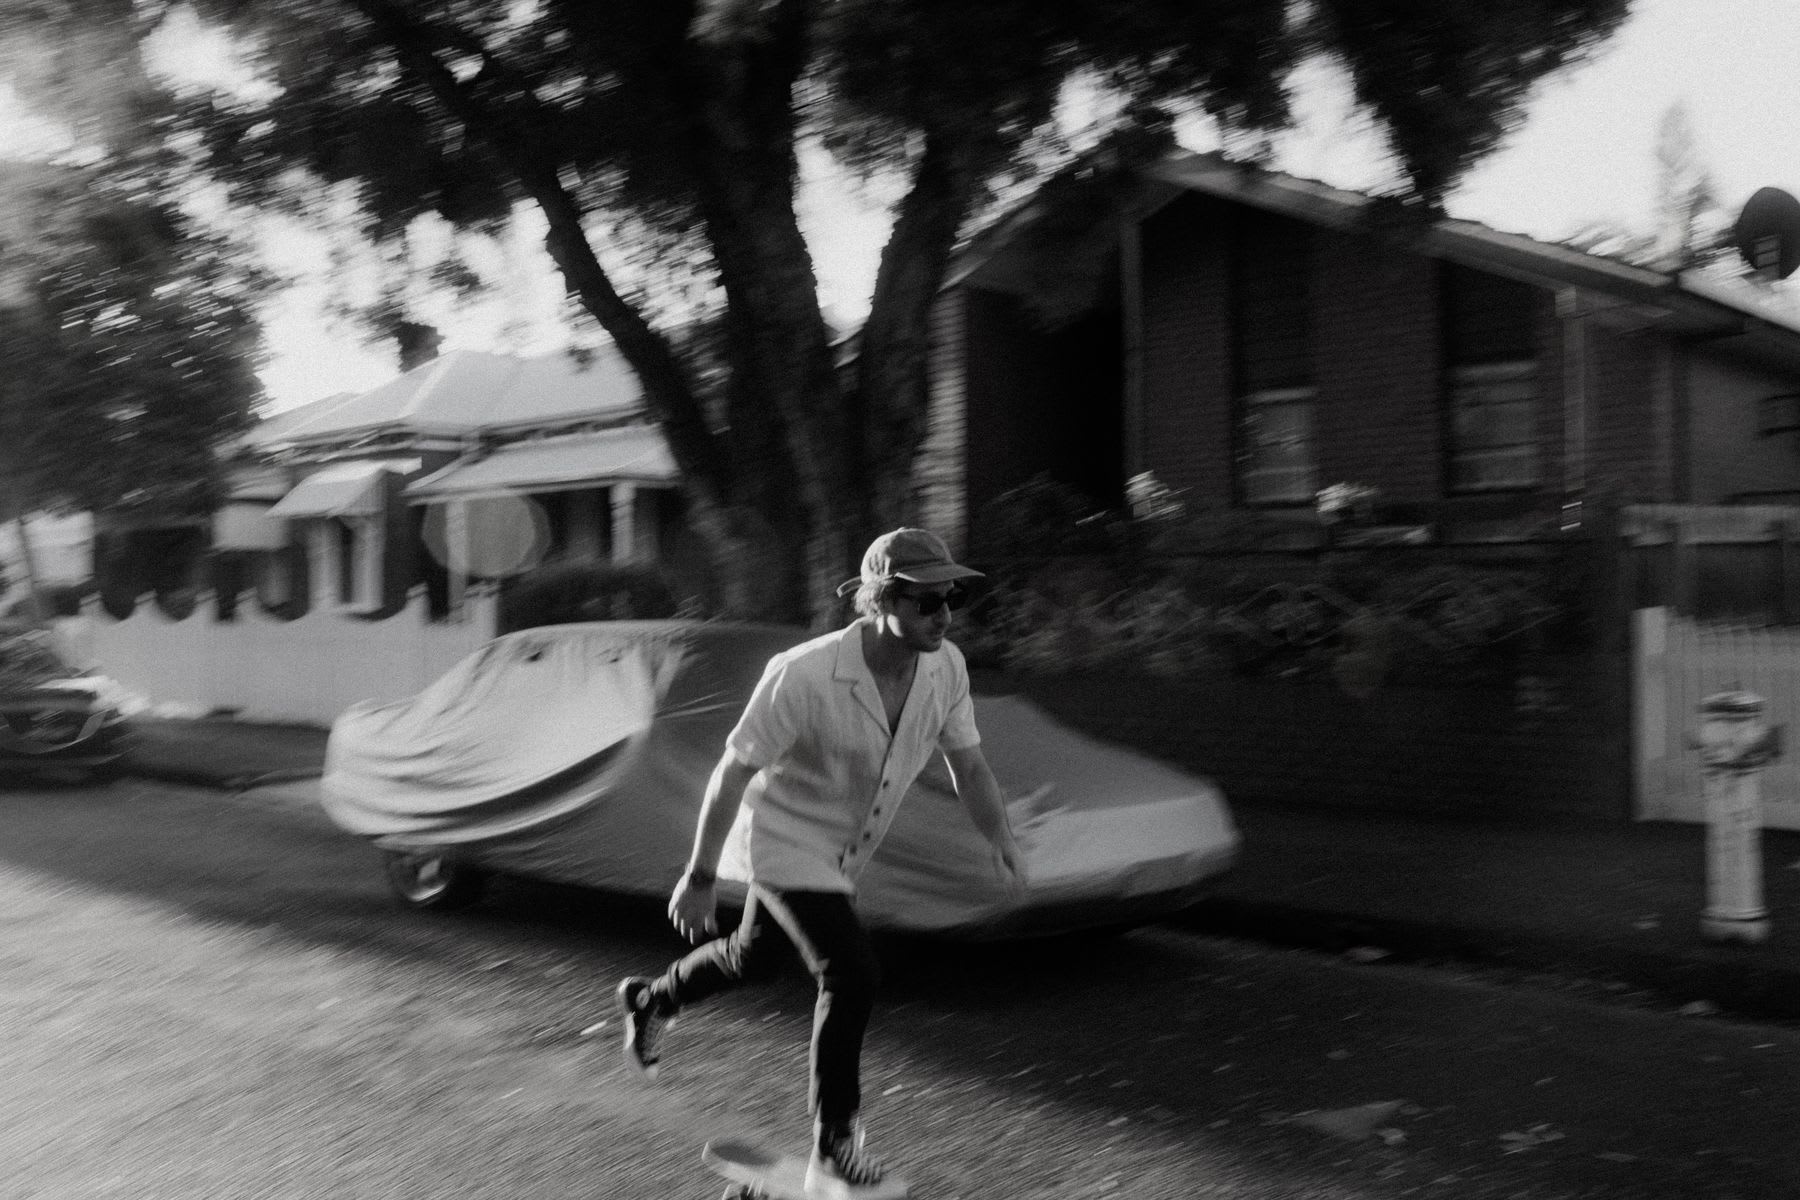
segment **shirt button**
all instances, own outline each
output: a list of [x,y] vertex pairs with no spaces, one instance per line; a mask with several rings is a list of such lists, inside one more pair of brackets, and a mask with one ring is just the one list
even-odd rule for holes
[[873,815],[878,816],[881,814],[882,809],[878,806],[873,809]]
[[865,842],[871,840],[872,835],[868,832],[864,832],[862,835],[862,840]]
[[890,786],[890,781],[884,780],[881,785],[884,790]]

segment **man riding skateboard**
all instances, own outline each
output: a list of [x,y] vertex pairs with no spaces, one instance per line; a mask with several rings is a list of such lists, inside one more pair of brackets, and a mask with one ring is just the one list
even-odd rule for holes
[[[670,966],[660,978],[630,977],[619,985],[628,1062],[653,1079],[664,1025],[675,1012],[762,972],[773,962],[771,941],[791,941],[819,985],[810,1055],[814,1140],[806,1175],[807,1194],[841,1200],[904,1196],[906,1188],[862,1149],[860,1057],[878,978],[877,960],[854,906],[856,884],[915,778],[939,750],[949,763],[957,793],[994,852],[997,869],[1018,886],[1025,870],[998,786],[981,750],[963,655],[945,636],[966,595],[961,582],[981,574],[954,561],[942,539],[923,529],[902,528],[875,539],[863,557],[861,574],[838,587],[840,597],[855,592],[856,621],[771,659],[708,782],[689,863],[668,904],[672,924],[690,941],[712,938]],[[736,862],[748,863],[747,897],[741,922],[732,934],[716,937],[716,870],[729,839]]]

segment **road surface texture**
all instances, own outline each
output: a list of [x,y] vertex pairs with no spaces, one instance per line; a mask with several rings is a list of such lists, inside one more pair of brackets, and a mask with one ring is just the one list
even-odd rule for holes
[[[10,1200],[316,1200],[581,1197],[638,1200],[717,1196],[697,1154],[707,1137],[743,1133],[798,1151],[805,1140],[804,1065],[811,996],[803,980],[741,992],[686,1015],[669,1035],[663,1082],[644,1085],[620,1065],[610,991],[621,973],[658,968],[682,948],[654,905],[544,885],[502,880],[486,904],[453,917],[401,911],[389,902],[374,854],[307,806],[129,780],[103,788],[12,786],[0,790],[0,1020],[0,1194]],[[965,948],[888,944],[889,985],[866,1051],[867,1109],[878,1149],[903,1166],[922,1200],[1448,1197],[1770,1200],[1800,1195],[1800,1032],[1595,999],[1590,989],[1496,985],[1494,979],[1219,941],[1154,927],[1104,941]]]

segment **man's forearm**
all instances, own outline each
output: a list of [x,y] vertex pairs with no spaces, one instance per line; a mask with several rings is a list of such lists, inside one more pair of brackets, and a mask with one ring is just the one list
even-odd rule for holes
[[1011,844],[1013,837],[1004,796],[984,757],[978,753],[960,753],[950,758],[953,779],[959,796],[977,829],[991,844]]
[[974,782],[965,790],[965,804],[979,832],[994,844],[1012,840],[1012,831],[1003,796],[991,773],[981,773],[986,777],[980,782]]
[[743,793],[757,771],[728,752],[719,762],[709,780],[697,824],[694,844],[688,866],[688,872],[701,882],[712,882],[716,875],[718,862],[742,801]]

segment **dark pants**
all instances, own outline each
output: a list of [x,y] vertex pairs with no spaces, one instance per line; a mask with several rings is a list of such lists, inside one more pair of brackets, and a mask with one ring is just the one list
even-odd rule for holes
[[793,945],[818,984],[810,1057],[811,1079],[808,1099],[813,1117],[826,1129],[842,1128],[860,1109],[860,1055],[879,977],[878,961],[848,893],[770,890],[751,885],[740,924],[734,932],[704,944],[676,962],[653,986],[653,996],[677,1010],[745,981],[767,978],[780,963],[785,942]]

